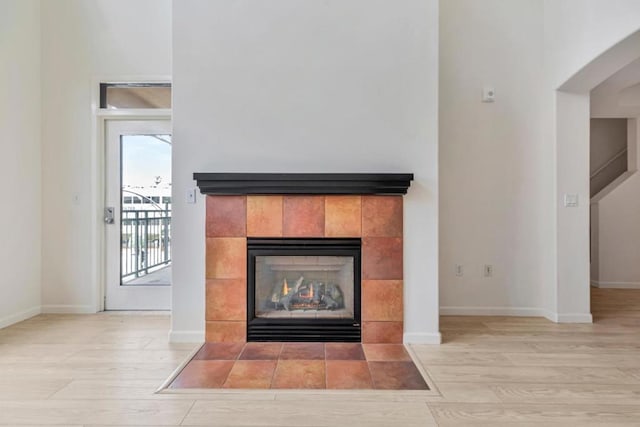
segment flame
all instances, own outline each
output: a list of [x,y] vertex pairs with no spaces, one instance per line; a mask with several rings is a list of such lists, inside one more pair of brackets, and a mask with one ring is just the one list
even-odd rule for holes
[[311,300],[314,296],[314,289],[312,285],[310,285],[309,290],[309,297]]
[[287,282],[286,277],[283,282],[282,295],[284,296],[288,295],[289,291],[288,283]]

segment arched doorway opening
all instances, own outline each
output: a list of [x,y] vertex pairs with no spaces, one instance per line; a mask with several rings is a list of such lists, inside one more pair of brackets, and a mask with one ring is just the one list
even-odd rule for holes
[[590,295],[590,258],[589,159],[590,105],[591,91],[608,78],[631,63],[640,58],[640,31],[637,31],[615,45],[589,63],[560,86],[556,92],[556,111],[555,118],[557,194],[557,275],[556,310],[558,322],[591,322]]

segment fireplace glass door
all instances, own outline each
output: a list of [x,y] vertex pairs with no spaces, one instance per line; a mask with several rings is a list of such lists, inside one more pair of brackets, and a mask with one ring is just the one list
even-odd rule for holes
[[319,341],[354,341],[360,339],[360,239],[248,239],[248,340]]
[[256,256],[255,284],[256,302],[255,313],[257,318],[309,318],[313,319],[330,318],[354,319],[354,257],[334,256],[293,256]]

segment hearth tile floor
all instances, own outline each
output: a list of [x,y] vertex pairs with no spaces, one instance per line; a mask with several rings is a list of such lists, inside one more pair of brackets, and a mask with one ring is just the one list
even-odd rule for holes
[[390,390],[429,390],[427,384],[402,344],[317,343],[253,343],[205,343],[170,384],[171,389],[203,388],[218,389],[351,389]]

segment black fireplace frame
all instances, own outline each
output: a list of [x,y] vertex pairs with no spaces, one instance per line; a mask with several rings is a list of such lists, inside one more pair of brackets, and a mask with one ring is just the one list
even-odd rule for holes
[[[295,342],[361,342],[361,238],[247,238],[247,341],[252,342],[278,341]],[[256,256],[279,256],[277,255],[322,256],[346,256],[354,258],[354,319],[287,319],[259,318],[255,316],[255,274]]]

